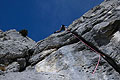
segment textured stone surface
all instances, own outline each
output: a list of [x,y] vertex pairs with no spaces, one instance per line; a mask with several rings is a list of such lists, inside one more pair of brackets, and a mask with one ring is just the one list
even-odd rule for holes
[[[6,67],[13,62],[17,62],[15,61],[19,62],[20,66],[20,68],[23,68],[21,67],[23,64],[20,63],[20,60],[22,58],[23,58],[25,59],[21,61],[22,63],[26,63],[26,62],[25,58],[26,60],[29,56],[31,54],[27,51],[30,49],[34,46],[35,46],[35,41],[34,41],[31,39],[27,37],[23,37],[20,33],[13,29],[14,30],[11,30],[4,32],[1,30],[0,31],[0,64],[4,65],[4,67]],[[0,66],[2,69],[3,67]],[[13,68],[12,66],[11,70]],[[24,67],[26,66],[22,66]],[[2,70],[1,68],[0,70]],[[18,69],[17,71],[19,71]]]
[[6,68],[6,72],[18,72],[20,70],[20,66],[17,62],[13,62],[13,63],[7,66]]
[[[78,79],[85,80],[120,80],[119,73],[118,73],[103,59],[101,59],[100,64],[94,76],[93,77],[91,73],[92,73],[94,69],[98,59],[98,55],[86,47],[85,46],[83,43],[79,42],[76,41],[76,42],[69,45],[64,44],[64,45],[55,52],[54,52],[49,56],[37,64],[35,69],[39,72],[48,72],[61,73],[67,76],[70,76],[70,79],[73,80],[80,80]],[[117,10],[120,3],[118,0],[110,0],[112,1],[107,1],[95,7],[86,13],[80,18],[72,23],[68,28],[76,32],[83,37],[88,41],[93,44],[102,51],[106,54],[110,55],[119,65],[120,63],[120,53],[119,55],[120,49],[119,50],[120,43],[118,35],[119,36],[120,36],[119,31],[120,33],[120,20],[119,11]],[[65,41],[69,40],[69,38],[73,38],[73,37],[70,33],[64,32],[56,34],[57,35],[61,34],[60,35],[64,34],[64,37]],[[72,36],[67,39],[66,40],[65,35],[67,37],[68,34]],[[61,42],[60,38],[59,41],[60,42]],[[53,38],[52,38],[53,40],[55,39]]]
[[[0,77],[1,80],[15,80],[13,79],[20,80],[120,80],[120,74],[102,58],[101,57],[100,63],[94,75],[92,73],[94,70],[97,63],[98,57],[98,56],[100,56],[91,50],[84,44],[80,41],[75,38],[72,34],[66,31],[63,31],[63,32],[50,35],[50,36],[36,43],[36,45],[32,46],[32,48],[29,47],[28,52],[32,54],[31,55],[26,61],[30,62],[29,63],[29,64],[33,64],[32,66],[30,65],[22,72],[6,73],[8,74],[2,75]],[[76,20],[70,25],[68,27],[71,31],[76,32],[81,36],[87,41],[95,46],[103,52],[113,58],[118,65],[120,65],[120,36],[120,9],[119,11],[120,1],[118,0],[105,0],[104,2],[90,10],[78,19]],[[18,33],[17,32],[13,30],[14,31],[8,31],[10,35],[13,35],[11,37],[7,37],[3,38],[6,34],[4,32],[0,31],[0,40],[5,42],[7,40],[14,40],[13,44],[15,44],[15,41],[22,41],[21,37],[24,39],[20,34],[18,37]],[[17,34],[18,38],[14,38]],[[2,47],[5,43],[1,43]],[[26,49],[26,46],[22,46],[22,47]],[[1,52],[5,53],[5,49]],[[25,38],[25,40],[29,39]],[[7,48],[6,45],[5,48]]]
[[17,61],[20,66],[20,70],[19,68],[20,71],[24,70],[27,64],[27,62],[25,58],[20,58],[18,59],[17,60]]
[[[54,73],[44,73],[46,72],[39,73],[33,70],[31,71],[27,71],[19,73],[18,72],[14,73],[9,73],[4,76],[2,75],[0,76],[0,80],[70,80],[68,79],[64,76],[65,75]],[[14,75],[14,76],[13,77],[13,75]],[[6,78],[6,76],[7,76],[7,77]]]
[[50,50],[46,50],[42,52],[39,54],[33,55],[29,60],[30,63],[33,64],[34,64],[41,60],[53,52],[57,50],[55,49],[48,49]]
[[100,61],[100,64],[96,72],[93,77],[92,73],[94,69],[96,64],[97,64],[98,55],[96,55],[96,53],[90,51],[92,50],[85,50],[85,49],[81,51],[77,51],[74,47],[77,47],[75,46],[80,45],[80,43],[76,43],[68,46],[65,46],[61,48],[57,51],[52,53],[52,54],[42,61],[37,64],[35,69],[39,72],[43,72],[58,73],[62,74],[66,76],[69,76],[70,78],[70,80],[79,80],[79,79],[83,80],[87,80],[92,79],[97,80],[101,79],[102,80],[107,80],[108,77],[110,79],[115,78],[112,80],[116,79],[114,80],[119,80],[120,78],[118,73],[107,63],[103,60]]

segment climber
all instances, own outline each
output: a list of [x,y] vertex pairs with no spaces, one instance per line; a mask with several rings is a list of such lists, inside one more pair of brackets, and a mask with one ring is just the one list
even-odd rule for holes
[[61,30],[59,30],[53,33],[58,33],[67,29],[65,25],[62,25],[60,29]]
[[[100,55],[101,57],[102,55],[102,58],[106,60],[120,75],[120,66],[115,62],[113,58],[99,50],[99,49],[92,44],[85,40],[82,36],[78,35],[78,33],[72,31],[66,28],[65,25],[62,25],[60,29],[60,30],[59,30],[53,33],[57,33],[62,31],[63,30],[65,30],[70,33],[74,35],[74,37],[75,37],[83,43],[93,51]],[[93,73],[94,75],[94,72],[95,72],[98,65],[100,60],[100,58],[99,56],[98,64],[97,63],[96,67]]]

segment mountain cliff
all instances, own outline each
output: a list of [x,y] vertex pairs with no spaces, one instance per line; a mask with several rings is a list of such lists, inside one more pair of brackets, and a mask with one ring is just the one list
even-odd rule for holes
[[[4,32],[0,29],[0,80],[120,80],[120,74],[119,70],[120,64],[120,0],[106,0],[103,2],[90,10],[78,19],[76,19],[73,23],[68,26],[68,30],[72,32],[66,31],[65,31],[58,33],[53,34],[43,40],[41,40],[38,42],[33,41],[33,40],[26,36],[26,37],[21,35],[21,33],[16,31],[17,30],[11,30]],[[108,56],[107,59],[103,57],[101,59],[97,69],[95,73],[93,75],[92,73],[94,70],[98,61],[99,55],[79,40],[78,41],[77,37],[73,34],[70,32],[76,33],[78,37],[80,36],[85,39],[88,43],[100,50],[103,53]],[[118,69],[116,70],[113,66],[108,62],[112,62],[111,59],[113,59],[116,64]]]

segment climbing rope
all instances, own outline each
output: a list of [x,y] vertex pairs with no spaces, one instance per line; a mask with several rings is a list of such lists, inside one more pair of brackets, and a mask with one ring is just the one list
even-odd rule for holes
[[96,66],[94,72],[93,70],[93,74],[94,74],[98,66],[100,61],[100,57],[101,57],[109,63],[120,75],[120,67],[115,61],[113,58],[99,50],[98,48],[93,45],[92,45],[83,38],[76,33],[77,32],[72,32],[63,25],[62,25],[61,29],[55,32],[56,33],[60,32],[64,30],[71,33],[79,40],[92,50],[98,54],[99,54],[99,57],[98,62]]
[[101,56],[99,54],[99,58],[96,66],[92,74],[94,74],[95,73],[100,61]]
[[71,30],[66,29],[67,31],[71,33],[79,40],[92,50],[98,54],[99,54],[99,57],[98,62],[94,71],[93,70],[93,74],[94,74],[99,64],[100,60],[100,56],[108,62],[120,75],[120,67],[115,61],[113,58],[106,54],[101,51],[93,45],[90,44],[83,38],[76,33],[74,32],[69,31]]
[[73,34],[77,39],[83,43],[92,50],[98,54],[99,54],[99,58],[96,66],[93,72],[91,73],[94,74],[95,73],[100,61],[101,55],[103,56],[105,55],[103,55],[94,49],[82,40],[76,35],[72,33],[72,32],[67,29],[65,30]]

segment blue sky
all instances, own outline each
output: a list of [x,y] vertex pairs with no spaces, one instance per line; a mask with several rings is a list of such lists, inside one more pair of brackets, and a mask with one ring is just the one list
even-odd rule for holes
[[0,29],[2,29],[4,31],[11,29],[15,29],[19,31],[19,30],[23,29],[27,29],[29,33],[28,34],[29,37],[36,41],[38,41],[45,38],[50,35],[55,31],[59,29],[62,23],[63,24],[69,26],[73,21],[81,16],[90,9],[99,4],[105,0],[0,0]]

